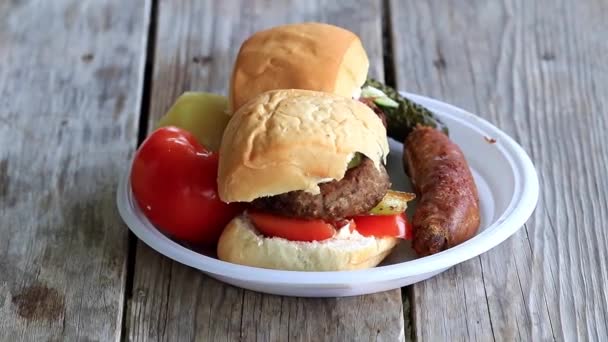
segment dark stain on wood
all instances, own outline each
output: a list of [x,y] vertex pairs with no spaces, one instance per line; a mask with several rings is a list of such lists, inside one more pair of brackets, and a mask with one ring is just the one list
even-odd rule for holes
[[433,61],[433,65],[439,70],[443,70],[447,67],[446,62],[442,55],[438,57],[438,58]]
[[113,117],[115,120],[118,119],[124,108],[126,97],[124,94],[119,94],[116,99],[114,110]]
[[63,127],[65,126],[62,126],[58,128],[57,133],[57,145],[58,145],[62,143],[63,135]]
[[86,53],[81,56],[81,60],[86,63],[87,63],[91,62],[94,58],[94,54],[90,53]]
[[14,306],[18,315],[27,320],[40,320],[53,321],[58,319],[63,315],[64,309],[64,297],[55,289],[41,284],[37,284],[26,288],[18,294],[12,296],[12,303]]
[[8,159],[2,159],[0,162],[0,200],[4,200],[8,195],[9,180],[8,167]]
[[207,55],[203,55],[205,56],[194,56],[192,59],[193,62],[197,64],[201,64],[204,65],[209,63],[212,62],[213,58],[214,57]]
[[549,51],[545,51],[541,56],[541,59],[544,61],[551,61],[555,60],[556,57],[554,53]]
[[445,58],[441,50],[438,45],[436,48],[437,59],[433,60],[433,64],[438,70],[442,70],[446,69],[447,65]]
[[72,159],[70,155],[69,155],[62,161],[61,165],[61,169],[57,178],[57,182],[56,185],[59,192],[63,193],[65,188],[66,182],[66,180],[70,166],[71,159]]

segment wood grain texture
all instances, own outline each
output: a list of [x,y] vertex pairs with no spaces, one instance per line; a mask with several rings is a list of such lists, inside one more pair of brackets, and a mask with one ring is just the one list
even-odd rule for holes
[[524,228],[500,246],[481,256],[455,267],[441,275],[412,287],[412,299],[415,335],[421,341],[450,340],[522,340],[526,341],[563,340],[608,340],[608,240],[605,226],[608,215],[608,182],[604,174],[608,168],[608,71],[605,60],[608,55],[608,2],[596,0],[574,1],[560,0],[487,2],[483,1],[395,1],[390,1],[396,76],[400,89],[423,94],[460,106],[489,120],[519,141],[532,158],[539,172],[541,196],[537,209]]
[[65,341],[88,340],[110,341],[119,339],[123,312],[127,231],[115,209],[115,187],[135,146],[139,111],[149,5],[147,1],[125,2],[118,0],[85,3],[78,0],[55,1],[0,1],[0,289],[0,341]]
[[[293,298],[265,295],[232,287],[211,279],[200,272],[169,260],[153,251],[142,243],[138,243],[136,260],[133,295],[128,314],[127,330],[129,340],[171,340],[229,341],[240,340],[280,341],[293,340],[315,341],[324,340],[346,341],[355,340],[377,340],[396,341],[404,339],[403,314],[400,291],[396,290],[368,296],[338,299],[313,299]],[[187,90],[202,90],[226,94],[233,61],[242,41],[255,31],[284,23],[316,20],[342,25],[360,34],[370,56],[373,75],[382,78],[381,14],[380,1],[229,1],[163,1],[159,3],[158,33],[155,50],[150,123],[151,128],[181,93]]]

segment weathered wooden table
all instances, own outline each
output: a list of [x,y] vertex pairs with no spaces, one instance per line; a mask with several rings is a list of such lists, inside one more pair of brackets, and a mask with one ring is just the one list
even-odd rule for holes
[[[286,340],[333,341],[375,340],[394,341],[415,338],[425,341],[451,340],[608,340],[608,179],[608,2],[600,0],[474,1],[324,1],[171,0],[104,1],[56,0],[52,1],[4,0],[0,2],[0,339],[8,341],[145,340],[182,341]],[[233,59],[242,40],[256,30],[282,23],[313,20],[335,23],[359,33],[371,58],[371,74],[401,88],[447,101],[481,115],[515,137],[530,154],[539,171],[542,195],[534,216],[517,234],[495,249],[408,289],[342,299],[302,299],[264,295],[228,286],[163,257],[129,235],[114,206],[116,184],[138,144],[176,97],[188,89],[225,93]]]

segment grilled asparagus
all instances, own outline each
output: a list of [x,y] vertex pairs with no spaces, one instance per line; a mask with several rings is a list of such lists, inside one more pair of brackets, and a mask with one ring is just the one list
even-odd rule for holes
[[400,95],[397,91],[390,87],[385,85],[378,81],[370,78],[366,82],[362,90],[362,97],[367,98],[373,98],[375,105],[382,109],[387,119],[387,132],[390,137],[398,141],[403,142],[408,135],[417,125],[428,126],[435,128],[442,131],[447,135],[448,131],[447,127],[429,110],[414,102]]

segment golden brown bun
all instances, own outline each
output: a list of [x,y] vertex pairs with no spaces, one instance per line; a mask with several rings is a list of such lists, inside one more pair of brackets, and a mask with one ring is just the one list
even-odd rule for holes
[[319,242],[300,242],[290,241],[280,238],[271,238],[260,235],[245,216],[239,216],[231,221],[224,230],[220,238],[217,251],[219,259],[233,263],[263,268],[299,271],[334,271],[364,269],[376,266],[389,254],[398,242],[398,239],[390,237],[377,238],[373,237],[364,237],[356,233],[347,236],[337,237]]
[[277,89],[303,89],[328,92],[350,97],[357,91],[366,80],[369,64],[367,55],[358,36],[347,30],[332,25],[317,23],[302,23],[276,27],[256,33],[243,43],[236,58],[230,83],[230,110],[235,111],[255,96],[265,91]]
[[318,183],[343,178],[350,160],[357,151],[370,158],[378,169],[389,151],[386,130],[378,116],[368,107],[361,102],[333,94],[302,90],[276,90],[264,93],[248,103],[233,115],[224,132],[219,154],[218,189],[220,198],[225,202],[249,202],[259,197],[271,196],[297,190],[303,190],[313,194],[320,193]]

